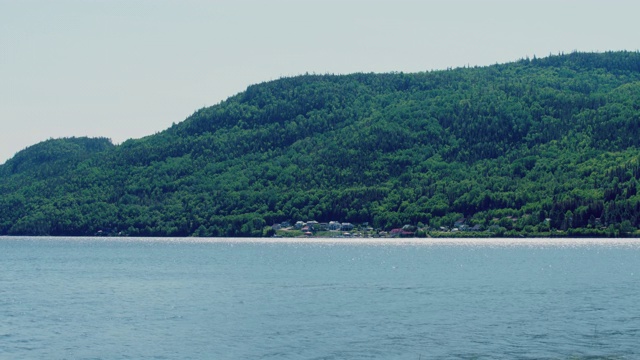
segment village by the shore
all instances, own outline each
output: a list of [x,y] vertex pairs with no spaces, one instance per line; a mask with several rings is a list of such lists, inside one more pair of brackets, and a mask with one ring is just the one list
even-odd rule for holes
[[415,225],[410,224],[388,230],[375,228],[368,223],[354,224],[348,222],[332,221],[326,223],[313,220],[291,222],[285,221],[266,228],[262,236],[273,237],[330,238],[338,237],[345,238],[427,238],[431,237],[442,238],[481,238],[504,237],[631,237],[640,237],[640,229],[617,227],[612,225],[606,226],[596,219],[594,225],[585,229],[577,228],[560,229],[550,228],[550,218],[544,219],[543,226],[535,227],[526,226],[521,229],[509,225],[514,225],[520,220],[516,217],[508,216],[500,219],[494,218],[489,226],[484,226],[472,223],[470,219],[462,217],[455,221],[451,227],[432,227],[421,224]]
[[455,234],[463,232],[469,233],[488,232],[478,225],[470,226],[466,224],[466,219],[462,218],[455,223],[453,228],[441,227],[437,229],[433,229],[427,226],[406,225],[386,231],[372,227],[367,222],[360,224],[354,224],[347,222],[333,221],[327,222],[319,222],[314,220],[304,221],[298,221],[293,224],[287,221],[277,224],[271,226],[271,233],[273,237],[349,237],[372,238],[422,237],[429,237],[432,232]]

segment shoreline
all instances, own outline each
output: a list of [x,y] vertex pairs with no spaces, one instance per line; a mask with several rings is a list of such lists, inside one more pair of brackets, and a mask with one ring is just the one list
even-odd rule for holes
[[640,246],[640,239],[630,238],[566,238],[562,237],[542,238],[449,238],[350,238],[328,237],[289,238],[285,237],[276,238],[272,237],[258,238],[230,237],[78,237],[56,236],[0,236],[0,240],[32,240],[53,241],[57,240],[76,241],[117,242],[134,242],[207,243],[252,244],[305,244],[328,245],[381,245],[388,246],[392,245],[399,246],[604,246]]

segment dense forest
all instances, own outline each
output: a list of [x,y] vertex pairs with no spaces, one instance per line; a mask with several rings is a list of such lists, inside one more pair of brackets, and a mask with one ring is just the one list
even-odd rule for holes
[[599,236],[637,235],[640,224],[640,196],[637,192],[640,171],[640,52],[581,53],[577,52],[490,66],[415,73],[328,75],[302,75],[254,85],[216,105],[201,109],[163,132],[115,146],[107,139],[76,138],[52,139],[27,148],[0,166],[0,235],[73,235],[117,234],[129,236],[263,236],[270,225],[285,221],[312,220],[363,223],[384,231],[408,225],[420,228],[423,235],[451,228],[463,219],[466,226],[492,236],[534,235]]

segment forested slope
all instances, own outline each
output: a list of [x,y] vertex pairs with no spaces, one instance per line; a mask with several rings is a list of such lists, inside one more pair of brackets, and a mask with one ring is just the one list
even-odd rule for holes
[[557,233],[557,229],[568,235],[621,235],[633,233],[640,224],[640,196],[636,192],[640,169],[640,52],[612,52],[608,53],[576,53],[484,67],[406,74],[303,75],[255,85],[217,105],[202,109],[162,133],[114,146],[105,139],[56,139],[32,146],[0,166],[0,234],[59,235],[90,235],[104,233],[146,236],[254,236],[263,234],[264,226],[283,221],[312,220],[364,223],[386,230],[408,224],[433,227],[450,227],[460,218],[498,235]]

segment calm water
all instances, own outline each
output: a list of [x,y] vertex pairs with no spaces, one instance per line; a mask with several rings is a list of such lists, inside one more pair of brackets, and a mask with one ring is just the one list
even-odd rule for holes
[[270,243],[223,241],[208,242],[86,239],[0,238],[0,359],[432,359],[449,358],[472,359],[596,359],[640,359],[640,245],[603,240],[601,244],[540,245],[418,244],[389,245],[381,244]]

